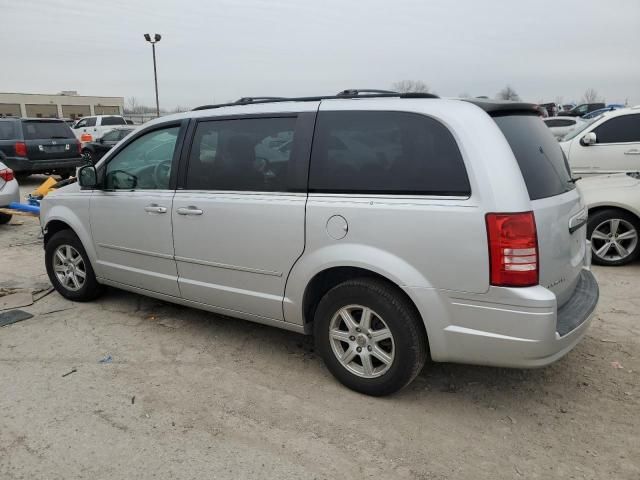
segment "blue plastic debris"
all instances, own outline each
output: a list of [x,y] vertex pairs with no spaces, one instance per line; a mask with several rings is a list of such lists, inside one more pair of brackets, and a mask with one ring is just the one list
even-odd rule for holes
[[113,360],[111,355],[108,355],[100,360],[99,359],[99,363],[103,364],[107,364],[112,363],[112,359]]

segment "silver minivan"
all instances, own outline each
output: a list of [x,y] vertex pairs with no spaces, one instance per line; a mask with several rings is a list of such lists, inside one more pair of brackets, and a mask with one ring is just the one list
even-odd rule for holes
[[107,285],[176,303],[315,336],[316,347],[332,374],[349,388],[371,395],[391,394],[411,382],[428,360],[524,368],[547,365],[570,351],[584,335],[598,299],[598,286],[589,268],[590,251],[585,238],[587,214],[559,146],[531,104],[442,99],[426,94],[366,93],[350,90],[338,96],[289,99],[243,99],[235,104],[206,106],[150,122],[121,141],[97,165],[80,168],[79,181],[45,197],[40,219],[45,234],[46,266],[51,282],[63,297],[79,301],[94,299]]

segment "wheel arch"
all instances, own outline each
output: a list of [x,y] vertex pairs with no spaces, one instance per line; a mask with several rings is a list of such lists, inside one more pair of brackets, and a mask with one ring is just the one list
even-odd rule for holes
[[599,212],[606,210],[617,210],[631,215],[634,217],[640,222],[640,212],[635,211],[627,206],[619,204],[599,204],[588,207],[588,215],[593,215]]
[[43,224],[44,244],[45,246],[55,233],[64,230],[71,230],[79,239],[88,256],[96,275],[99,275],[96,266],[96,253],[90,233],[82,221],[73,210],[65,206],[60,205],[56,205],[46,210]]

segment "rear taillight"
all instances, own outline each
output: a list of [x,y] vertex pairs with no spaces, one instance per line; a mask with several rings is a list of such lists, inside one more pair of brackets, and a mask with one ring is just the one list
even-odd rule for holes
[[16,142],[14,146],[16,156],[26,157],[27,155],[27,148],[25,143],[23,142]]
[[536,226],[533,212],[524,212],[522,213],[490,213],[486,215],[486,220],[490,261],[490,283],[495,286],[520,287],[537,285],[539,280],[539,268]]
[[9,182],[15,178],[14,173],[10,168],[5,168],[7,169],[0,169],[0,178],[2,178],[5,182]]

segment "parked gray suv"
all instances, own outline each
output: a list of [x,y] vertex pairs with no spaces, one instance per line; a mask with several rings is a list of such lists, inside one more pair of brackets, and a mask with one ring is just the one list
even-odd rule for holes
[[97,165],[81,168],[78,182],[48,195],[42,203],[41,221],[45,236],[46,266],[51,282],[64,297],[80,301],[93,299],[108,285],[169,301],[315,336],[316,346],[330,371],[349,388],[371,395],[391,394],[411,382],[428,360],[514,367],[539,367],[555,361],[571,350],[584,335],[598,298],[598,286],[589,268],[590,251],[585,237],[587,214],[559,146],[531,104],[446,99],[428,95],[348,92],[338,96],[291,99],[244,99],[236,104],[207,106],[150,122],[113,148]]

